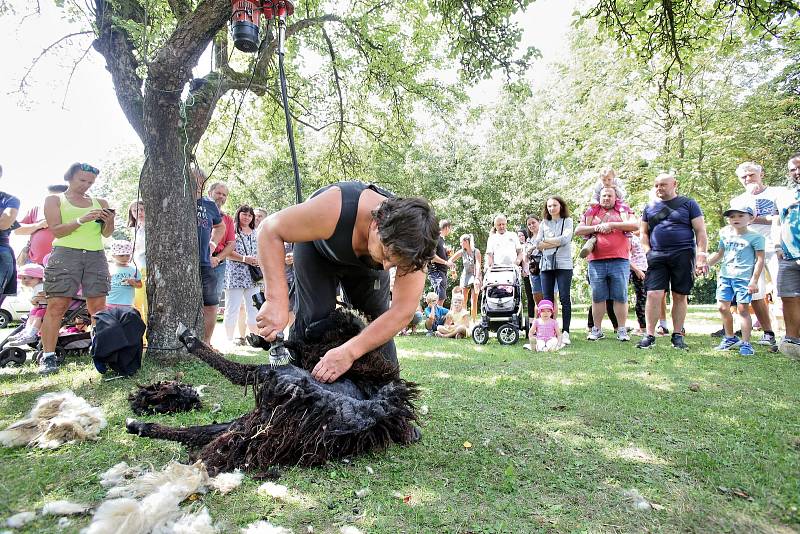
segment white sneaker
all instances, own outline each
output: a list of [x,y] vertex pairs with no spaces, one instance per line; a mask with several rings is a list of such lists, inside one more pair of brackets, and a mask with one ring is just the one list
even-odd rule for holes
[[523,345],[523,349],[526,350],[532,350],[531,345],[530,343],[527,343]]
[[570,339],[569,332],[563,332],[562,335],[562,344],[565,345],[570,345],[571,343]]
[[617,334],[617,339],[620,341],[630,341],[630,337],[629,335],[626,327],[622,327],[618,329]]
[[598,327],[593,327],[591,331],[587,336],[587,340],[594,341],[596,341],[601,339],[605,337],[604,334],[601,329],[597,328]]

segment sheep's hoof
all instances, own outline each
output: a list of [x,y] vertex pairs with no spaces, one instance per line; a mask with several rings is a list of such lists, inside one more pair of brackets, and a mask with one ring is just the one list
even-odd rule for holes
[[126,429],[128,433],[137,435],[141,437],[149,424],[129,417],[126,421]]
[[188,347],[190,340],[195,337],[194,333],[185,325],[179,322],[176,331],[176,335],[179,341]]

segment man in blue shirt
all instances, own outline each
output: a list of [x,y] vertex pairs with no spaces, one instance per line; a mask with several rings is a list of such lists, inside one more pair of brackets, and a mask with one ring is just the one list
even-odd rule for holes
[[[16,261],[13,251],[10,246],[9,236],[12,228],[16,220],[20,204],[19,198],[0,191],[0,304],[2,303],[6,295],[12,295],[16,294]],[[2,166],[0,166],[0,177],[2,177]]]
[[677,194],[678,183],[674,175],[662,172],[655,180],[655,194],[658,198],[645,207],[640,228],[642,246],[647,255],[648,269],[645,280],[647,293],[646,310],[646,334],[638,344],[638,348],[652,348],[655,344],[655,329],[665,291],[672,290],[672,308],[673,332],[671,340],[673,347],[683,350],[687,349],[684,339],[684,323],[688,305],[688,296],[693,286],[695,272],[707,273],[707,234],[702,211],[695,200]]
[[800,359],[800,154],[796,154],[788,160],[788,176],[790,180],[790,194],[777,198],[778,217],[773,220],[773,238],[776,254],[779,259],[779,267],[777,279],[777,294],[782,300],[786,335],[778,347],[781,352],[795,359]]
[[202,196],[203,187],[207,178],[203,171],[198,167],[192,170],[197,183],[196,197],[197,211],[196,209],[199,253],[200,276],[202,291],[204,326],[203,341],[209,345],[216,322],[217,309],[219,302],[219,294],[217,290],[217,277],[211,265],[211,251],[224,236],[225,228],[221,214],[215,202],[208,198]]

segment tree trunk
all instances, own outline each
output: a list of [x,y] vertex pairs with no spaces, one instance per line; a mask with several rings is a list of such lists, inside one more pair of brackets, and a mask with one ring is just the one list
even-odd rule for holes
[[[142,176],[141,191],[146,213],[147,295],[149,303],[148,332],[148,356],[161,360],[170,360],[185,354],[185,350],[174,335],[180,321],[197,332],[202,332],[202,299],[200,290],[195,191],[196,186],[184,159],[183,151],[184,141],[180,127],[180,92],[161,93],[148,89],[145,95],[144,131],[145,160]],[[157,86],[158,80],[149,79],[149,83]]]

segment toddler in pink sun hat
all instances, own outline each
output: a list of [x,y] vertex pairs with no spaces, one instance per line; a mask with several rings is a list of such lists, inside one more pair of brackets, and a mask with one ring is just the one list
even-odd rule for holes
[[132,307],[135,295],[134,288],[142,286],[141,274],[136,267],[130,265],[131,257],[133,253],[133,247],[130,241],[124,240],[116,240],[112,243],[110,251],[114,263],[110,266],[111,288],[106,300],[107,308]]
[[554,308],[553,303],[549,300],[544,299],[539,302],[537,308],[537,313],[538,317],[532,322],[529,333],[530,344],[527,344],[523,347],[532,351],[534,346],[537,352],[551,352],[556,351],[562,346],[561,339],[561,332],[558,323],[553,317]]
[[44,268],[38,264],[30,263],[18,268],[17,277],[23,287],[30,291],[32,295],[31,302],[32,306],[24,329],[17,334],[10,337],[8,346],[21,346],[38,343],[39,339],[39,333],[44,315],[46,310],[46,300],[43,283],[44,275]]

